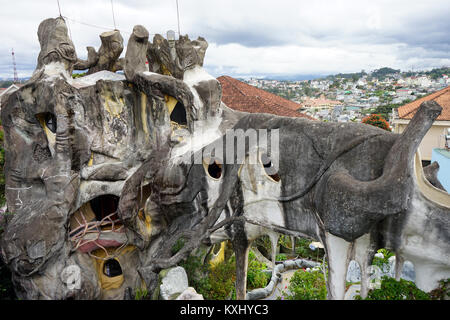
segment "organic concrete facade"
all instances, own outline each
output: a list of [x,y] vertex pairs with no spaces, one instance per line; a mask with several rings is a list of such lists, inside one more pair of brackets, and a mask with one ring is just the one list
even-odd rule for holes
[[[235,252],[237,268],[236,291],[238,300],[246,297],[247,254],[252,240],[266,233],[275,239],[279,233],[320,240],[324,245],[329,265],[328,294],[330,299],[343,299],[346,271],[350,260],[358,261],[362,271],[362,295],[366,294],[369,280],[368,267],[377,248],[385,247],[395,251],[399,266],[404,258],[415,263],[418,286],[431,290],[439,279],[450,276],[450,206],[448,194],[421,182],[427,190],[424,195],[416,176],[424,176],[414,163],[417,146],[442,109],[435,102],[424,103],[401,136],[368,125],[352,123],[323,123],[302,119],[231,111],[221,100],[221,85],[201,67],[208,43],[202,38],[192,41],[187,36],[171,42],[158,35],[149,43],[148,32],[142,25],[135,26],[128,42],[126,55],[122,62],[125,76],[112,72],[113,61],[108,60],[88,76],[74,80],[70,74],[80,64],[62,18],[42,21],[38,32],[41,48],[36,71],[26,84],[7,98],[2,106],[2,122],[5,132],[6,174],[6,194],[9,214],[2,220],[1,253],[12,273],[17,295],[24,299],[120,299],[132,297],[139,290],[156,291],[160,271],[175,266],[196,248],[230,239]],[[172,249],[181,238],[184,244],[175,254]],[[228,141],[229,133],[243,133],[244,141],[238,136]],[[259,133],[255,141],[251,133]]]

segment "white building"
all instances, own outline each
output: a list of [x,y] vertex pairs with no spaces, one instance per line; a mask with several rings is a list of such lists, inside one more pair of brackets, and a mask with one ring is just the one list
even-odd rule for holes
[[0,88],[0,109],[1,111],[1,106],[3,98],[17,90],[24,85],[22,84],[12,84],[11,86],[5,89],[6,88]]

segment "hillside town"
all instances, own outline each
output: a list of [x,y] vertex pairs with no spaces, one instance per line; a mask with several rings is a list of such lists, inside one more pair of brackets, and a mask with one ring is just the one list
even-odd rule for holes
[[299,111],[307,115],[323,121],[354,122],[359,122],[368,114],[376,112],[385,116],[388,121],[390,110],[447,87],[450,83],[450,68],[441,68],[426,72],[403,72],[389,68],[382,68],[375,71],[346,74],[340,74],[312,80],[292,81],[283,81],[251,78],[243,81],[253,86],[273,93],[300,104],[302,106]]

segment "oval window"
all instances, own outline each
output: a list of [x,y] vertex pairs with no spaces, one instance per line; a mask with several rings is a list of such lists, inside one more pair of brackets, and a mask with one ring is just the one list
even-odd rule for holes
[[214,162],[210,163],[209,164],[210,160],[205,160],[204,162],[204,166],[205,170],[210,177],[217,180],[221,178],[222,175],[223,165],[215,159]]
[[114,277],[122,275],[122,270],[119,262],[115,259],[109,259],[104,263],[103,272],[107,277]]
[[274,166],[271,160],[267,155],[268,154],[262,154],[260,159],[263,166],[266,174],[273,180],[276,182],[278,182],[281,180],[279,175],[277,171],[278,171]]

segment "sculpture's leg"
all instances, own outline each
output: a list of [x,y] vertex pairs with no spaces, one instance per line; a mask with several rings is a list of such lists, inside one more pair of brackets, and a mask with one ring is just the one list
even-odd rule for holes
[[351,243],[344,240],[333,235],[329,233],[326,233],[326,238],[325,245],[328,258],[328,265],[329,269],[327,285],[328,293],[328,299],[333,300],[343,300],[345,293],[345,284],[348,265],[349,260],[348,257],[348,252]]
[[[374,244],[372,243],[370,234],[366,234],[354,241],[353,248],[353,252],[355,260],[359,265],[361,273],[361,287],[360,294],[362,298],[366,297],[368,293],[371,277],[371,272],[376,270],[372,270],[371,266],[373,258],[376,248]],[[380,276],[377,272],[375,276]]]
[[295,250],[295,246],[296,238],[293,236],[289,237],[291,238],[291,245],[292,249],[292,253],[294,256],[296,252]]
[[279,235],[275,233],[271,233],[269,236],[271,241],[271,246],[272,250],[271,255],[272,266],[273,270],[275,269],[276,261],[276,255],[277,247],[278,243]]
[[235,253],[236,261],[236,281],[235,285],[236,291],[236,300],[245,300],[246,298],[247,271],[248,265],[248,256],[250,244],[248,243],[247,239],[234,239],[233,242],[233,248]]
[[368,292],[370,283],[370,272],[369,274],[370,267],[370,263],[369,265],[368,263],[364,261],[360,263],[361,279],[361,284],[360,295],[363,299],[367,297]]
[[395,277],[396,281],[398,281],[400,280],[403,268],[404,260],[401,256],[397,254],[396,256],[395,263]]

